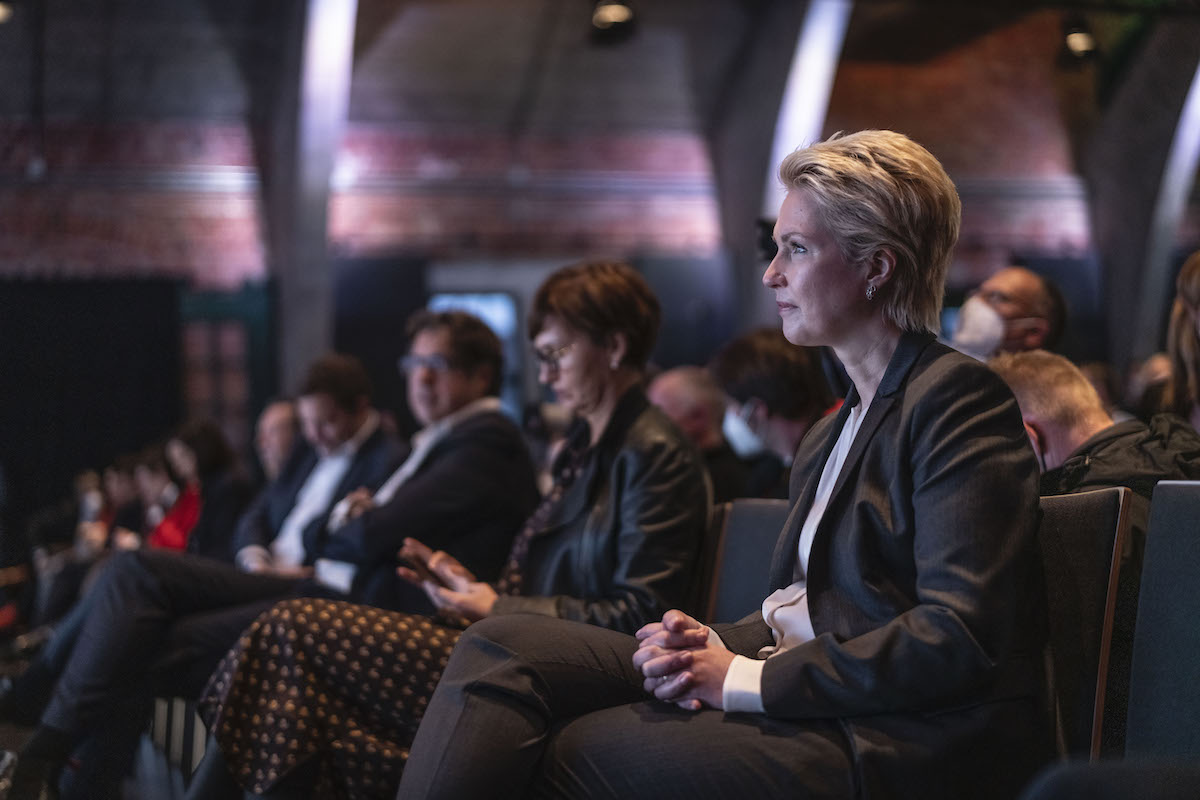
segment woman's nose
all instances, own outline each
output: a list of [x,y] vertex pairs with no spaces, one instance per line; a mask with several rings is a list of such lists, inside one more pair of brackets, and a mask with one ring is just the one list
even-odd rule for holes
[[777,256],[769,262],[762,276],[762,282],[765,287],[770,288],[776,288],[783,284],[783,280],[782,273],[774,267],[778,256]]

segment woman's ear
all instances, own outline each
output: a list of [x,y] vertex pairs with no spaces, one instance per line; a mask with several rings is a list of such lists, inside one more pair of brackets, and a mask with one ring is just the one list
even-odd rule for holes
[[611,335],[609,339],[609,343],[606,349],[608,358],[608,364],[611,370],[616,370],[623,362],[627,353],[628,347],[628,343],[627,338],[624,333],[617,332]]
[[878,289],[890,281],[894,274],[896,263],[896,257],[893,250],[885,246],[876,250],[869,258],[867,264],[866,281]]

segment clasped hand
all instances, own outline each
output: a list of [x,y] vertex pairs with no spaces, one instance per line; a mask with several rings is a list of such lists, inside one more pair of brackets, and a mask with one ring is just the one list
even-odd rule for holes
[[490,615],[498,595],[491,585],[476,580],[475,576],[456,559],[443,551],[434,551],[419,541],[411,538],[406,538],[398,556],[413,566],[401,566],[396,569],[399,576],[422,588],[433,603],[440,609],[456,612],[470,621],[475,621]]
[[678,610],[670,610],[664,616],[662,622],[648,624],[635,633],[640,645],[633,657],[633,664],[644,676],[643,687],[658,699],[674,703],[687,710],[699,710],[705,706],[717,709],[723,708],[722,694],[725,676],[735,655],[723,646],[710,641],[707,628],[696,620]]

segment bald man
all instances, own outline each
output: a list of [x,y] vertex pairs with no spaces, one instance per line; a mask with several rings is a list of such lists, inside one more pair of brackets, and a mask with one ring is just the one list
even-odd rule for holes
[[719,503],[745,496],[749,474],[749,465],[738,457],[726,441],[722,433],[726,402],[725,396],[709,373],[700,367],[685,366],[663,371],[651,383],[647,392],[650,401],[662,409],[703,454],[714,492],[714,502]]
[[956,348],[977,358],[984,359],[1001,352],[1017,352],[1052,348],[1061,337],[1066,321],[1066,306],[1060,290],[1052,281],[1023,267],[1011,266],[1000,270],[984,281],[963,305],[952,343]]

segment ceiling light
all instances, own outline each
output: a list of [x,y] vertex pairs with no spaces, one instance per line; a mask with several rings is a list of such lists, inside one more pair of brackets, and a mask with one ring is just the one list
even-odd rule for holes
[[0,2],[0,24],[2,24],[10,19],[13,12],[11,4],[6,2]]
[[1063,25],[1065,50],[1068,55],[1078,60],[1085,60],[1094,56],[1098,48],[1096,39],[1086,21],[1082,16],[1069,16],[1064,19]]
[[594,8],[592,22],[596,28],[606,29],[629,23],[633,20],[633,11],[629,6],[619,0],[600,0]]

